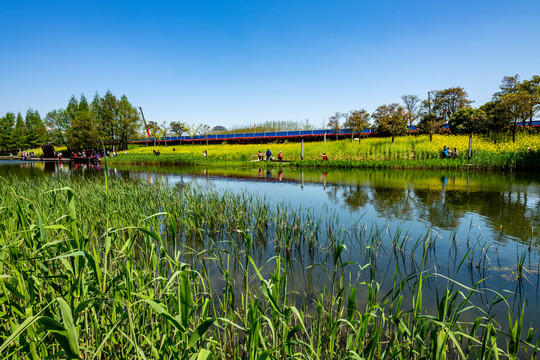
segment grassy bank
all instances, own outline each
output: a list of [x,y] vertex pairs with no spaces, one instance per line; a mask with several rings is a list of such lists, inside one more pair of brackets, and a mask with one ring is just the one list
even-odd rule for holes
[[[523,307],[514,317],[505,292],[483,289],[483,279],[466,286],[432,271],[437,239],[428,234],[409,243],[406,234],[394,233],[386,250],[383,229],[356,224],[345,229],[331,213],[319,218],[306,209],[293,209],[287,204],[272,205],[252,196],[227,193],[206,193],[193,188],[112,181],[57,177],[28,182],[1,178],[0,229],[0,354],[2,358],[163,359],[336,359],[387,358],[430,359],[459,358],[476,359],[532,357],[537,353],[535,329],[525,330]],[[382,291],[377,264],[379,251],[389,251],[399,263],[410,257],[415,260],[395,273],[391,290]],[[472,248],[454,264],[454,272],[463,267],[482,267],[483,253]],[[313,272],[326,279],[320,286],[303,290],[294,273]],[[348,262],[346,239],[354,242],[366,261],[361,263]],[[434,305],[426,305],[426,291],[438,291]],[[506,309],[499,324],[495,307]],[[523,262],[516,265],[515,278],[523,273]],[[479,294],[484,304],[480,309],[472,300]]]
[[[274,163],[250,163],[251,156],[260,151],[264,154],[269,148],[275,158],[281,150],[284,155],[284,161],[295,166],[315,166],[357,168],[385,168],[466,169],[470,168],[504,170],[536,170],[540,168],[540,134],[529,135],[525,133],[518,135],[516,143],[512,143],[510,139],[478,137],[473,138],[473,156],[469,160],[467,154],[469,140],[467,136],[434,136],[432,141],[426,136],[396,138],[394,144],[388,138],[370,138],[352,142],[350,140],[304,143],[304,158],[301,160],[301,147],[300,143],[233,145],[197,145],[136,147],[110,160],[117,163],[179,165],[258,166],[280,166]],[[440,153],[445,145],[452,149],[457,148],[460,154],[457,159],[441,159]],[[320,154],[325,153],[330,161],[322,162]],[[159,150],[160,156],[153,156],[154,149]],[[201,157],[204,150],[208,152],[208,158]],[[529,146],[534,151],[528,152]]]

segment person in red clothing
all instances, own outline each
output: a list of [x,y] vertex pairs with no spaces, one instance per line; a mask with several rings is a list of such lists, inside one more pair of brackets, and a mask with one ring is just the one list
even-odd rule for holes
[[323,161],[327,161],[327,157],[325,153],[319,155],[321,156]]
[[283,155],[281,151],[279,151],[278,157],[278,161],[281,162],[282,162],[283,158]]

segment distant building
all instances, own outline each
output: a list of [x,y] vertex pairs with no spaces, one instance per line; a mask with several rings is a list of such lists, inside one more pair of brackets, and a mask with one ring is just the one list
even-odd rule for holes
[[223,126],[216,126],[212,129],[217,132],[222,132],[228,130]]

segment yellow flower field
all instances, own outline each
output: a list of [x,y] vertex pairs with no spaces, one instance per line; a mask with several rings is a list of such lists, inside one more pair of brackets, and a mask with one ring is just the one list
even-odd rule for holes
[[[452,149],[456,147],[461,155],[465,155],[468,151],[469,137],[461,135],[434,135],[431,143],[428,135],[410,136],[396,138],[393,144],[389,138],[370,138],[362,139],[360,143],[347,140],[320,142],[304,142],[304,160],[317,160],[321,158],[319,154],[326,153],[329,160],[350,160],[354,161],[383,160],[433,159],[438,158],[445,145]],[[228,161],[233,160],[249,161],[260,149],[264,156],[267,149],[271,150],[273,157],[277,158],[279,151],[283,152],[284,160],[300,160],[301,154],[301,143],[296,143],[260,144],[232,145],[226,144],[196,145],[186,144],[171,146],[141,146],[130,149],[128,154],[153,154],[154,148],[163,155],[170,154],[202,157],[203,150],[207,151],[209,159]],[[527,151],[528,146],[535,150],[540,150],[540,134],[529,135],[525,133],[519,133],[516,138],[516,144],[509,140],[496,143],[492,140],[478,136],[473,136],[472,146],[473,152],[491,152],[495,153],[521,151]]]
[[[431,142],[428,135],[397,137],[393,143],[390,138],[365,138],[360,141],[343,140],[322,142],[304,142],[303,163],[297,166],[321,166],[317,162],[321,161],[321,154],[325,153],[330,161],[334,161],[333,166],[341,167],[374,166],[448,168],[471,166],[488,169],[537,169],[540,165],[540,134],[530,134],[524,132],[516,134],[515,144],[509,135],[473,136],[472,143],[473,157],[469,160],[467,156],[470,137],[462,135],[434,135]],[[245,163],[257,159],[256,155],[260,150],[264,157],[268,148],[272,153],[272,157],[277,158],[279,151],[282,151],[284,162],[301,160],[301,143],[282,143],[258,144],[215,144],[207,145],[195,144],[144,146],[133,144],[127,152],[128,156],[124,156],[124,151],[118,152],[119,156],[111,161],[128,163],[185,164],[211,163],[224,164],[228,162]],[[448,162],[440,156],[444,146],[459,149],[459,161]],[[152,157],[154,150],[158,151],[164,156]],[[207,151],[208,156],[204,159],[202,151]],[[40,154],[39,149],[35,149],[36,154]],[[66,148],[56,147],[58,151]],[[533,152],[528,151],[529,146]]]

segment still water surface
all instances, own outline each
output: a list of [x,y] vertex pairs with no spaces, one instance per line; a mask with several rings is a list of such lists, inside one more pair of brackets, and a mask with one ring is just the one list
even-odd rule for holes
[[[109,169],[109,176],[148,182],[162,181],[174,186],[191,184],[210,190],[250,193],[265,199],[272,204],[287,203],[294,209],[307,209],[318,216],[330,217],[344,229],[374,229],[384,235],[382,244],[367,246],[356,241],[354,237],[346,237],[346,259],[361,264],[377,262],[377,280],[382,283],[382,289],[390,289],[396,269],[405,273],[411,270],[419,260],[415,245],[419,239],[430,239],[434,245],[430,269],[469,286],[484,278],[487,287],[498,289],[505,283],[505,289],[515,294],[513,308],[524,300],[527,304],[527,318],[533,319],[536,326],[540,326],[540,305],[538,285],[540,205],[540,176],[536,173],[489,173],[442,171],[399,170],[273,169],[233,169],[190,167],[149,167],[115,166]],[[27,178],[57,174],[70,174],[76,176],[103,176],[103,169],[81,164],[71,167],[67,164],[0,161],[0,176],[11,174]],[[297,277],[299,286],[309,286],[315,293],[324,283],[320,272],[305,273],[314,260],[301,259]],[[516,270],[519,256],[525,256],[526,277],[523,282],[516,281]],[[397,256],[392,247],[392,239],[400,239],[401,256]],[[462,268],[459,263],[464,256],[470,258]],[[268,250],[263,256],[269,257],[274,254]],[[478,303],[485,301],[479,296]]]

